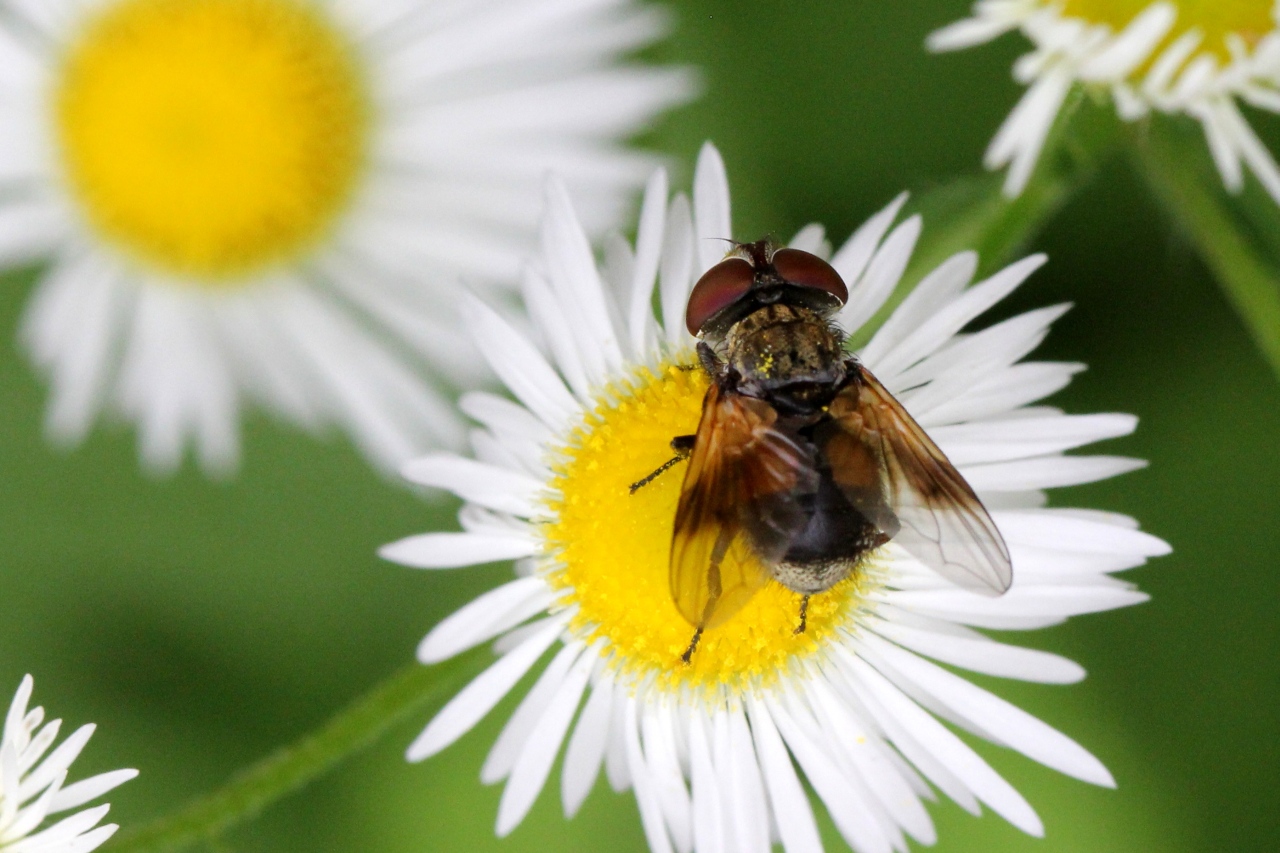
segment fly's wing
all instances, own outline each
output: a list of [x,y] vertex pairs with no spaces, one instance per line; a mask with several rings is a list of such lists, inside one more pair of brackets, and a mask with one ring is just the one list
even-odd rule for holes
[[854,378],[839,394],[828,409],[838,430],[822,444],[824,454],[844,494],[873,524],[923,563],[964,588],[990,595],[1003,594],[1012,584],[1012,567],[1008,549],[995,524],[974,491],[915,420],[872,374],[862,366],[853,363]]
[[761,400],[723,392],[713,384],[704,401],[703,412],[677,510],[670,559],[670,586],[672,598],[682,615],[696,628],[710,629],[730,619],[771,577],[771,566],[781,559],[796,531],[804,524],[805,516],[796,494],[817,488],[811,453],[776,428],[777,412]]

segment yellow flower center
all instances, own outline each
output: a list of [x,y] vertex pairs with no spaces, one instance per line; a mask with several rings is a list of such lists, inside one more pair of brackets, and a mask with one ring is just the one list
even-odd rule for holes
[[617,668],[639,676],[654,673],[667,684],[748,686],[767,682],[786,671],[791,661],[814,652],[855,611],[867,580],[861,573],[810,599],[805,633],[796,635],[801,596],[773,580],[728,622],[704,633],[688,666],[681,661],[695,630],[678,612],[669,592],[669,549],[685,465],[678,465],[632,495],[628,488],[673,456],[668,443],[675,436],[696,433],[708,380],[703,371],[684,369],[667,362],[657,374],[646,368],[608,390],[563,447],[552,486],[558,496],[550,508],[554,520],[543,530],[549,549],[560,562],[549,578],[554,586],[570,590],[569,601],[579,606],[573,625],[582,635],[606,640]]
[[[1273,0],[1177,0],[1174,4],[1178,11],[1177,21],[1166,41],[1157,48],[1156,54],[1174,40],[1190,29],[1198,29],[1203,36],[1202,49],[1214,53],[1225,61],[1231,57],[1226,47],[1227,35],[1236,34],[1252,47],[1274,27]],[[1151,4],[1153,0],[1063,0],[1063,11],[1066,16],[1109,25],[1118,33]]]
[[235,286],[236,278],[300,254],[324,236],[349,201],[366,154],[369,113],[364,81],[349,45],[318,7],[300,0],[118,0],[88,22],[66,53],[55,86],[55,121],[65,175],[91,226],[118,248],[151,265],[214,287]]

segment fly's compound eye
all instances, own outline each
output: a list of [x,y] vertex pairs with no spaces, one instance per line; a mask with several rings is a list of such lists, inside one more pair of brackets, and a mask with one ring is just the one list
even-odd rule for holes
[[790,284],[822,290],[831,294],[843,305],[848,301],[848,289],[839,273],[828,263],[815,255],[798,249],[784,248],[777,250],[772,257],[771,262],[778,275]]
[[720,262],[708,270],[694,286],[686,309],[686,325],[692,335],[697,336],[704,324],[719,312],[741,299],[751,288],[755,279],[755,269],[747,260],[740,258],[730,258]]

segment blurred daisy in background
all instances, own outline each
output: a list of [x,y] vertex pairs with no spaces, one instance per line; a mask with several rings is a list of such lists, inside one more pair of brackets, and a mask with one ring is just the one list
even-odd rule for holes
[[461,426],[427,370],[473,383],[477,371],[453,311],[459,276],[486,293],[491,283],[513,278],[536,233],[538,184],[548,168],[561,172],[582,200],[584,221],[593,233],[617,225],[654,161],[619,144],[661,111],[692,96],[692,80],[685,71],[620,65],[620,57],[661,37],[666,18],[657,10],[620,0],[12,0],[0,16],[0,263],[50,260],[22,324],[22,343],[51,385],[47,430],[60,443],[79,442],[102,410],[137,424],[142,463],[152,471],[175,468],[189,445],[208,472],[228,472],[238,463],[240,410],[253,403],[308,430],[338,425],[375,464],[389,468],[428,447],[461,440]]
[[92,725],[84,725],[49,753],[60,731],[61,719],[44,723],[44,710],[40,707],[28,710],[34,680],[28,675],[22,681],[9,709],[0,743],[0,853],[86,853],[98,847],[114,834],[118,827],[113,824],[97,826],[110,808],[105,804],[82,810],[41,828],[50,816],[77,809],[136,776],[137,770],[119,770],[100,774],[70,785],[66,784],[70,766],[84,748],[96,728]]
[[996,135],[986,153],[985,164],[989,169],[1009,168],[1004,190],[1014,196],[1024,189],[1059,110],[1075,84],[1110,94],[1120,117],[1131,122],[1154,111],[1189,115],[1201,123],[1209,148],[1226,187],[1234,193],[1242,188],[1244,167],[1248,167],[1275,200],[1280,203],[1280,167],[1241,114],[1240,102],[1271,112],[1280,112],[1280,34],[1277,30],[1278,4],[1264,0],[1182,0],[1178,2],[1135,0],[979,0],[971,16],[932,33],[927,44],[934,51],[956,50],[984,43],[1017,28],[1035,45],[1013,66],[1015,79],[1029,88]]
[[[671,437],[695,433],[709,379],[696,363],[683,315],[691,285],[723,255],[731,229],[729,193],[720,156],[708,145],[697,163],[692,204],[681,194],[670,200],[662,171],[649,181],[634,250],[618,238],[606,244],[601,268],[562,183],[549,183],[540,254],[525,272],[523,296],[538,333],[537,344],[479,298],[466,298],[469,331],[518,402],[480,391],[463,397],[462,409],[482,425],[472,435],[475,459],[440,452],[407,464],[404,474],[416,483],[450,490],[467,502],[459,515],[464,532],[421,534],[384,547],[383,557],[429,570],[515,559],[516,577],[441,621],[419,646],[419,660],[432,664],[493,639],[500,658],[443,708],[407,751],[414,762],[438,753],[468,731],[534,669],[541,671],[494,744],[480,775],[487,784],[506,780],[497,818],[497,834],[507,835],[526,816],[566,742],[560,790],[566,815],[575,814],[603,769],[615,790],[633,789],[652,850],[762,851],[775,839],[791,852],[822,849],[807,783],[855,851],[906,851],[908,837],[929,845],[937,836],[924,802],[940,791],[976,815],[983,803],[1028,834],[1044,832],[1034,809],[943,721],[1095,785],[1114,784],[1103,764],[1073,740],[937,663],[995,676],[1047,683],[1075,683],[1085,672],[1069,659],[992,640],[975,629],[1026,630],[1144,601],[1145,595],[1110,575],[1169,549],[1126,517],[1094,510],[1045,508],[1044,489],[1105,479],[1142,465],[1128,458],[1063,455],[1068,449],[1131,432],[1136,419],[1120,414],[1073,416],[1034,402],[1065,386],[1082,365],[1022,361],[1067,307],[1037,309],[972,333],[960,331],[1017,287],[1044,259],[1028,258],[975,285],[976,255],[958,253],[927,276],[870,337],[859,357],[931,433],[991,511],[1013,555],[1014,583],[996,599],[956,588],[892,542],[875,552],[863,571],[809,601],[806,632],[795,634],[798,595],[772,581],[726,624],[706,631],[688,665],[681,663],[692,633],[668,592],[668,557],[682,476],[662,476],[632,496],[629,487],[669,458]],[[833,256],[819,226],[803,228],[790,245],[829,257],[851,292],[837,322],[854,333],[876,316],[899,282],[922,226],[918,216],[894,225],[902,197],[861,227]]]

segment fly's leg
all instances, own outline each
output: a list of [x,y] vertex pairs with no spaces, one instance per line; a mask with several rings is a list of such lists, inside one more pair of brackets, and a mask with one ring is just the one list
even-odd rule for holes
[[647,485],[659,476],[680,462],[688,459],[692,452],[696,436],[692,435],[674,437],[669,445],[676,454],[673,458],[664,463],[654,471],[640,480],[630,485],[629,489],[630,494],[634,494],[641,488]]
[[810,595],[804,594],[801,600],[799,611],[799,626],[793,630],[793,635],[799,635],[804,633],[807,626],[807,611],[810,598]]
[[704,608],[702,619],[699,623],[689,646],[681,657],[683,664],[689,665],[706,625],[711,619],[723,591],[720,567],[734,538],[732,534],[722,528],[718,536],[710,557],[707,580],[707,587],[708,596]]
[[696,630],[689,646],[681,657],[681,661],[686,665],[690,665],[692,656],[695,651],[703,632],[703,628],[699,627]]
[[724,364],[716,354],[713,348],[703,340],[697,344],[696,351],[700,364],[710,377],[715,378],[722,376],[724,368]]

